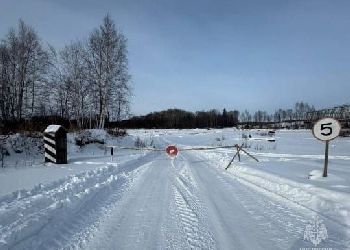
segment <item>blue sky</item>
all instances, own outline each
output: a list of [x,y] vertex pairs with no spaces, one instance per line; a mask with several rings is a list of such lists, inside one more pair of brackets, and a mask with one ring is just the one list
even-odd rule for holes
[[141,114],[175,107],[193,111],[220,108],[256,111],[260,109],[271,112],[280,107],[285,108],[292,107],[296,101],[305,101],[319,108],[332,106],[350,102],[350,1],[344,0],[281,0],[203,1],[179,0],[175,1],[119,0],[96,1],[88,0],[0,0],[0,38],[4,37],[9,27],[16,26],[20,17],[37,30],[42,40],[60,48],[71,41],[86,39],[90,31],[101,23],[104,15],[108,12],[128,39],[129,61],[134,96],[132,102],[132,114]]

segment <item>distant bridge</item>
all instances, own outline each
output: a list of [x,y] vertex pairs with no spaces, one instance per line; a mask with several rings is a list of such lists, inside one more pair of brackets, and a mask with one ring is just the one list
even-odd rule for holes
[[350,104],[338,106],[332,108],[317,110],[318,111],[307,112],[303,119],[291,119],[279,121],[259,122],[252,121],[250,122],[242,122],[238,123],[243,127],[252,128],[312,128],[313,124],[318,120],[326,117],[330,117],[338,120],[341,124],[343,129],[350,130]]
[[336,107],[325,109],[309,112],[306,115],[305,123],[306,122],[313,122],[322,118],[327,117],[335,118],[341,122],[349,123],[350,121],[350,105],[346,105],[336,106]]

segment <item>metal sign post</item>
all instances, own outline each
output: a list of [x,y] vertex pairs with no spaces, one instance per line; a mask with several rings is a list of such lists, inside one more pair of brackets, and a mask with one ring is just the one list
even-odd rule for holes
[[336,119],[330,118],[324,118],[319,120],[314,124],[313,129],[313,136],[322,141],[325,141],[325,160],[324,164],[323,177],[327,177],[328,173],[328,157],[329,145],[329,141],[334,139],[339,136],[339,135],[341,128],[340,124]]
[[327,175],[328,169],[328,159],[329,145],[329,141],[326,141],[325,144],[325,160],[324,164],[323,177],[327,177],[328,173]]

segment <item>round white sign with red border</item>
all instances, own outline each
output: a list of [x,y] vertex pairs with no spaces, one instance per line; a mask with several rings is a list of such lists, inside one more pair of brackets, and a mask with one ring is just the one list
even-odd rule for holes
[[340,130],[341,130],[341,126],[339,122],[336,119],[332,118],[324,118],[319,120],[314,124],[313,129],[313,135],[318,139],[324,141],[329,141],[334,139],[339,136]]

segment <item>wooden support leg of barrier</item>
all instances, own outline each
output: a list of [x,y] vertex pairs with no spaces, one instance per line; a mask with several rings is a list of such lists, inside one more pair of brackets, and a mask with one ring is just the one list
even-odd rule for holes
[[241,159],[239,151],[242,149],[236,144],[235,146],[237,151],[238,160],[240,163]]
[[232,159],[226,167],[225,170],[227,170],[230,166],[234,160],[234,159],[237,155],[240,162],[240,151],[242,151],[250,157],[256,161],[259,162],[259,160],[255,157],[242,148],[243,146],[243,144],[240,146],[236,144],[235,146],[237,150],[236,154],[234,155]]
[[255,157],[249,153],[245,150],[241,148],[241,150],[245,153],[250,157],[256,161],[259,162],[259,160]]
[[237,155],[239,155],[239,152],[242,148],[243,144],[240,146],[239,147],[236,143],[235,147],[237,148],[237,152],[236,153],[228,164],[225,168],[226,171],[230,166],[234,160]]

